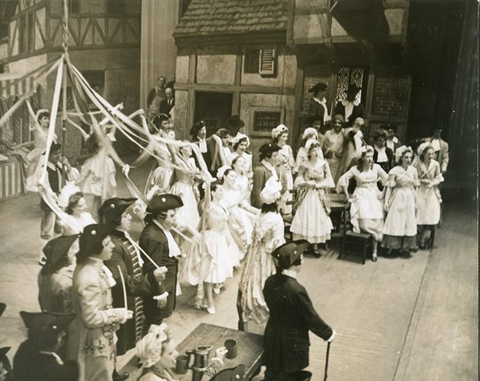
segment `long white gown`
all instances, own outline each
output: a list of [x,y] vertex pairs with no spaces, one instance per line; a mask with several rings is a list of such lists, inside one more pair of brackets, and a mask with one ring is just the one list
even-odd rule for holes
[[420,185],[417,191],[417,225],[437,225],[440,220],[440,213],[441,197],[438,185],[445,180],[444,179],[441,173],[439,162],[431,160],[428,167],[421,161],[417,161],[415,166],[417,170],[420,183]]
[[296,209],[290,230],[293,234],[293,240],[304,239],[312,244],[323,243],[330,239],[330,235],[333,225],[329,215],[330,211],[329,206],[330,202],[325,189],[334,187],[334,183],[330,171],[328,163],[323,159],[318,158],[313,165],[308,161],[302,163],[299,169],[299,173],[296,182],[297,194]]
[[382,202],[380,199],[382,195],[377,186],[378,181],[386,182],[389,179],[387,173],[377,164],[373,164],[373,167],[367,171],[360,171],[357,167],[353,167],[342,176],[340,178],[337,185],[337,190],[340,194],[342,188],[348,187],[350,179],[354,178],[356,182],[356,187],[351,198],[352,200],[350,210],[351,222],[356,233],[362,231],[372,234],[377,241],[381,241],[383,236],[383,228],[384,210]]

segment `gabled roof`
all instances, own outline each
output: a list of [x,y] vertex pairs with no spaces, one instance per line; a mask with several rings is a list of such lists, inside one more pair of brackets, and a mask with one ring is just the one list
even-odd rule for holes
[[217,35],[255,33],[264,32],[286,31],[287,25],[288,0],[192,0],[176,28],[174,34],[175,37],[213,36]]

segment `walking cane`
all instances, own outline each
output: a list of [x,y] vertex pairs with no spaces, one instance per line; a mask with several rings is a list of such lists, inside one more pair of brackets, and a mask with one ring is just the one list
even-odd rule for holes
[[328,342],[327,347],[326,358],[324,374],[324,381],[328,381],[327,380],[328,374],[327,376],[328,366],[329,357],[331,342]]

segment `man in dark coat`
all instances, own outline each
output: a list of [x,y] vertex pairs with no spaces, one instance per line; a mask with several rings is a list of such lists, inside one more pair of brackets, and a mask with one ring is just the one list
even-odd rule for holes
[[[142,337],[144,319],[143,298],[152,298],[157,285],[165,279],[165,269],[156,269],[151,273],[143,274],[142,269],[143,262],[136,244],[129,233],[132,218],[127,209],[137,200],[133,198],[124,199],[119,198],[113,198],[105,201],[99,211],[102,224],[112,227],[110,236],[114,245],[111,258],[103,263],[111,270],[116,283],[112,288],[113,308],[126,308],[134,312],[134,317],[121,325],[116,333],[118,338],[116,346],[117,355],[122,355],[135,346]],[[127,298],[127,307],[125,304],[121,273],[125,282]]]
[[[176,224],[176,209],[184,205],[179,196],[171,194],[153,195],[150,201],[147,210],[147,215],[145,219],[146,225],[141,234],[139,242],[140,246],[159,267],[165,266],[168,270],[162,284],[156,285],[153,294],[159,296],[154,298],[144,298],[144,309],[145,317],[144,332],[147,332],[151,324],[160,325],[164,319],[170,317],[175,308],[178,267],[178,262],[177,257],[181,255],[180,250],[173,237],[171,231]],[[142,253],[142,257],[144,261],[143,270],[144,274],[149,274],[154,272],[157,267],[147,258]],[[165,292],[168,293],[166,302],[161,297]]]
[[321,129],[322,133],[324,127],[331,119],[325,97],[327,89],[327,85],[324,83],[317,83],[308,91],[314,95],[310,101],[308,115],[309,113],[309,123],[313,126],[314,122],[319,122],[320,126],[316,129],[320,132]]
[[374,142],[373,146],[374,148],[374,152],[373,159],[375,163],[381,166],[384,171],[388,173],[395,165],[394,153],[391,149],[386,146],[386,133],[382,130],[378,130],[372,134]]
[[360,101],[357,96],[361,89],[354,84],[350,84],[346,92],[346,98],[337,104],[335,108],[335,115],[339,114],[343,116],[345,120],[346,127],[351,127],[355,121],[358,117],[365,118],[365,109],[364,105],[360,103]]
[[22,311],[20,314],[28,330],[28,339],[21,344],[14,357],[13,363],[14,367],[14,380],[23,381],[35,381],[39,380],[60,381],[77,381],[79,376],[77,363],[73,360],[63,361],[60,355],[63,349],[67,328],[75,316],[45,313],[30,313]]
[[254,168],[253,177],[252,202],[252,206],[259,208],[261,207],[261,200],[260,195],[268,179],[273,176],[277,180],[279,180],[278,167],[277,159],[280,148],[276,143],[266,143],[259,148],[260,155],[260,164]]
[[160,113],[169,115],[170,117],[170,112],[174,106],[175,102],[174,93],[172,88],[167,87],[165,90],[165,99],[161,101],[159,111]]
[[277,273],[267,279],[263,290],[266,302],[270,312],[270,316],[265,330],[264,339],[265,347],[264,358],[266,369],[265,380],[279,380],[288,379],[288,375],[301,370],[309,366],[309,331],[325,340],[331,342],[336,334],[321,318],[316,312],[305,288],[299,284],[296,278],[303,262],[303,253],[308,249],[309,244],[306,240],[290,242],[278,247],[272,252],[277,268]]

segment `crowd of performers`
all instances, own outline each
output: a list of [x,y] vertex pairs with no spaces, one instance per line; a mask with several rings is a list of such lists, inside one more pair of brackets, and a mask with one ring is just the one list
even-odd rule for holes
[[[175,130],[167,115],[156,116],[150,129],[145,130],[150,142],[137,159],[128,165],[121,160],[112,148],[116,130],[92,119],[92,132],[84,135],[90,156],[78,171],[61,156],[61,144],[51,143],[47,160],[41,160],[46,147],[49,111],[39,110],[35,127],[36,147],[30,154],[30,169],[27,184],[41,193],[41,238],[45,241],[38,278],[40,314],[21,314],[29,333],[28,340],[22,344],[14,359],[15,380],[51,379],[92,381],[122,379],[115,369],[115,357],[135,347],[143,368],[140,380],[174,380],[169,368],[175,356],[174,346],[164,322],[174,310],[181,283],[197,287],[194,308],[215,314],[215,296],[220,294],[235,271],[241,272],[236,303],[239,315],[239,329],[262,334],[269,316],[269,308],[263,291],[267,279],[282,268],[274,252],[285,243],[285,220],[289,221],[293,239],[307,241],[308,250],[318,258],[325,250],[335,224],[330,208],[330,194],[344,194],[350,205],[352,231],[369,233],[374,237],[373,261],[377,260],[377,243],[385,247],[387,255],[396,251],[406,255],[426,245],[430,228],[439,223],[441,199],[439,187],[448,164],[448,148],[438,134],[422,143],[415,149],[400,144],[391,125],[376,134],[372,146],[365,143],[362,131],[365,121],[361,116],[347,122],[340,112],[331,119],[332,128],[321,134],[327,120],[324,115],[303,132],[300,146],[295,150],[288,144],[290,130],[283,123],[272,130],[272,139],[260,147],[256,167],[249,149],[251,139],[241,131],[245,124],[236,116],[231,117],[226,126],[208,138],[205,124],[200,121],[191,127],[191,141],[175,141]],[[129,179],[129,173],[150,157],[156,160],[142,191]],[[121,168],[133,197],[116,198],[116,164]],[[143,221],[142,230],[132,232],[133,218]],[[327,326],[321,337],[332,338],[332,330]],[[93,196],[93,205],[87,205],[86,195]]]

